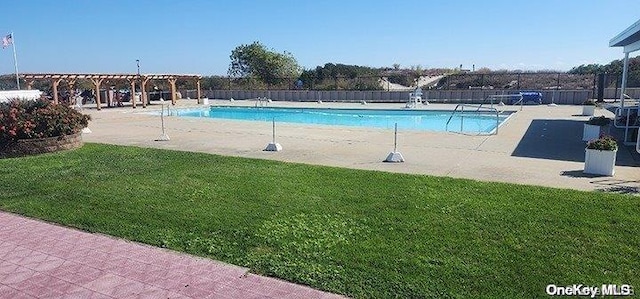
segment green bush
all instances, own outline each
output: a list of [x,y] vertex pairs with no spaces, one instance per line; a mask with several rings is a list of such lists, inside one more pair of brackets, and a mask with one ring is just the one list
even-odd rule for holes
[[614,151],[618,149],[618,145],[616,139],[610,136],[604,135],[603,135],[596,139],[592,140],[587,143],[587,149],[592,149],[604,151]]
[[79,133],[83,128],[87,127],[90,117],[89,115],[85,115],[65,105],[55,104],[45,100],[30,101],[14,99],[4,103],[0,103],[0,144],[4,144],[21,139],[29,139],[54,137]]
[[604,116],[600,116],[598,117],[591,117],[587,122],[587,124],[591,125],[602,126],[606,126],[610,124],[612,120]]

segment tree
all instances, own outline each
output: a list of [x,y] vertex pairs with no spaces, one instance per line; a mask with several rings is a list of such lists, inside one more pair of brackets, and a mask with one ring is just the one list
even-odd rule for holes
[[572,74],[595,74],[599,73],[604,71],[602,70],[606,67],[599,64],[587,64],[589,65],[582,64],[582,65],[573,68],[567,73]]
[[286,52],[280,53],[269,50],[259,42],[256,41],[248,45],[240,45],[233,50],[230,56],[231,62],[229,68],[229,76],[249,77],[257,79],[266,84],[273,85],[281,83],[288,78],[296,78],[300,74],[301,69],[296,60],[291,53]]

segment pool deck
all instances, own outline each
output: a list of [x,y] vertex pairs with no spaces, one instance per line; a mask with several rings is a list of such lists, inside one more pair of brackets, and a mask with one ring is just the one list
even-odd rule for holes
[[[633,147],[621,146],[618,153],[614,177],[583,175],[585,142],[581,141],[583,124],[589,117],[581,116],[581,106],[528,106],[514,114],[499,130],[496,136],[473,136],[442,132],[399,131],[398,136],[398,150],[405,158],[405,163],[386,163],[382,162],[393,148],[393,131],[385,129],[282,123],[277,123],[277,141],[284,149],[279,152],[262,151],[271,140],[271,123],[265,122],[177,117],[165,117],[166,131],[171,141],[153,141],[161,135],[160,116],[147,113],[161,109],[161,104],[155,103],[146,109],[129,107],[98,110],[85,108],[84,112],[93,115],[89,127],[92,133],[82,135],[85,141],[208,153],[361,169],[420,174],[584,190],[597,190],[636,194],[640,192],[640,158]],[[317,103],[271,102],[268,107],[295,107],[403,109],[404,104]],[[230,106],[255,106],[255,101],[242,101],[210,100],[209,105]],[[437,109],[452,110],[456,105],[443,104],[422,105],[418,109]],[[195,100],[179,100],[176,108],[197,106]],[[596,115],[613,116],[609,111],[598,109]],[[519,107],[506,106],[507,110],[519,110]],[[612,134],[618,134],[612,127]]]

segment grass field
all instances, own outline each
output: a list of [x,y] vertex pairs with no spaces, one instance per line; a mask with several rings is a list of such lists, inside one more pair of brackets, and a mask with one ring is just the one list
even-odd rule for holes
[[582,284],[599,286],[605,283],[630,284],[640,288],[640,197],[426,176],[345,169],[193,153],[96,144],[87,144],[80,150],[32,157],[0,160],[0,209],[51,221],[93,232],[98,232],[208,257],[251,268],[255,272],[355,297],[471,297],[510,298],[543,296],[546,285]]

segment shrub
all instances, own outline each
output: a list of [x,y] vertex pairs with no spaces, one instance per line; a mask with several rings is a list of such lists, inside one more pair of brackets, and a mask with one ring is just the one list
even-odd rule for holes
[[610,124],[611,121],[612,120],[604,116],[599,116],[601,117],[591,117],[587,122],[587,124],[591,125],[602,126],[606,126]]
[[28,139],[54,137],[79,133],[83,128],[87,127],[90,116],[81,113],[65,105],[54,104],[48,101],[41,100],[33,101],[29,101],[14,99],[4,103],[0,103],[0,144],[4,144],[21,139]]
[[592,149],[606,151],[614,151],[618,149],[618,145],[616,139],[610,136],[604,135],[603,135],[596,139],[592,140],[587,143],[587,149]]
[[589,100],[585,100],[582,104],[582,105],[589,106],[596,106],[597,104],[596,100],[592,99],[587,99]]

